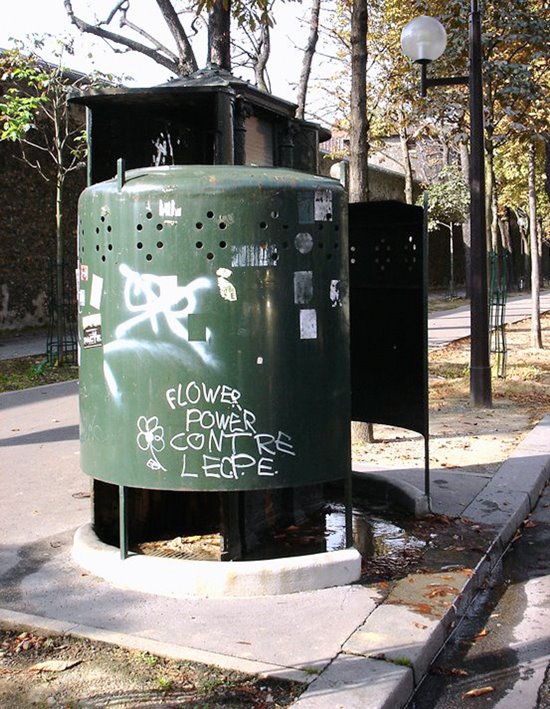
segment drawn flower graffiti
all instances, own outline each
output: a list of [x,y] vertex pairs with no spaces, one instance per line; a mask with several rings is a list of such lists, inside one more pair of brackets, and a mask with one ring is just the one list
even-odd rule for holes
[[157,454],[165,449],[164,432],[164,428],[159,423],[158,416],[147,418],[144,416],[140,416],[137,421],[138,434],[136,439],[138,447],[143,451],[148,451],[152,457],[147,461],[147,466],[152,470],[167,470],[158,462]]

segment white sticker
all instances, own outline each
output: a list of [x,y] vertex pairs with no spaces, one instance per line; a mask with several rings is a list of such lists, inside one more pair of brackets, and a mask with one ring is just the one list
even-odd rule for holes
[[82,319],[83,333],[83,346],[85,349],[102,346],[101,314],[94,314],[92,315],[84,316]]
[[317,339],[317,318],[315,309],[300,309],[300,339]]
[[333,217],[332,191],[328,189],[319,189],[315,191],[314,212],[314,221],[331,221]]
[[329,295],[332,307],[342,306],[342,288],[340,280],[331,280],[330,285],[330,291]]
[[181,207],[177,207],[174,199],[166,201],[159,200],[159,216],[164,217],[177,217],[181,216],[182,211]]
[[79,292],[79,304],[81,308],[85,307],[86,298],[86,294],[84,289],[80,289]]
[[261,244],[245,244],[243,245],[237,245],[232,247],[232,261],[231,265],[234,267],[245,267],[249,266],[258,267],[262,267],[277,266],[278,254],[277,245]]
[[103,278],[93,273],[92,278],[90,297],[90,306],[98,310],[100,309],[102,296],[103,284]]
[[312,271],[298,271],[294,273],[294,303],[298,305],[304,305],[309,303],[313,297],[313,275]]
[[228,280],[232,274],[232,270],[225,268],[220,268],[215,272],[218,277],[217,282],[220,294],[223,299],[232,302],[237,301],[237,293],[234,284]]

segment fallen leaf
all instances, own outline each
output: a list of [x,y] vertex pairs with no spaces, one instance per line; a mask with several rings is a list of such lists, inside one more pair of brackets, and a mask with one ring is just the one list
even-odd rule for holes
[[466,677],[470,675],[470,673],[460,668],[452,668],[449,670],[452,675],[457,676]]
[[83,660],[50,660],[38,663],[30,667],[28,671],[41,672],[61,672],[71,668],[81,663]]
[[444,585],[438,585],[432,584],[436,586],[435,588],[427,594],[424,595],[430,599],[438,597],[443,597],[449,595],[455,595],[458,593],[458,589],[450,586]]
[[488,635],[489,631],[485,628],[482,630],[474,636],[476,639],[484,637]]
[[478,697],[493,692],[494,688],[491,686],[482,687],[470,690],[464,693],[462,696],[463,700],[465,698]]
[[417,628],[422,629],[426,629],[428,626],[418,622],[415,622],[414,624]]
[[537,526],[537,523],[531,520],[527,520],[524,525],[525,528],[533,528]]

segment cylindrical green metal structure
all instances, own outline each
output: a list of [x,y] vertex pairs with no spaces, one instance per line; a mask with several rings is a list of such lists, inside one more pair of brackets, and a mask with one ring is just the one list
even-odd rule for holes
[[347,206],[344,191],[335,180],[284,169],[223,166],[177,166],[137,169],[84,190],[79,204],[79,251],[81,462],[84,471],[95,478],[119,485],[151,489],[233,491],[295,486],[346,478],[350,471],[350,419]]

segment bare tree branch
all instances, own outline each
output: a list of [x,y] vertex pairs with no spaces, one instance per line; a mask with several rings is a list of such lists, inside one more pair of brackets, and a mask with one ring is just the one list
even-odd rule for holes
[[[64,0],[65,9],[71,21],[81,32],[91,34],[99,37],[109,42],[124,46],[133,51],[136,51],[150,58],[157,63],[165,67],[177,75],[185,75],[196,70],[196,62],[191,49],[191,56],[186,56],[180,57],[177,62],[166,56],[160,49],[161,45],[157,43],[158,47],[152,48],[142,43],[127,37],[121,34],[110,31],[99,25],[94,25],[87,22],[76,16],[73,9],[71,0]],[[120,3],[115,7],[113,12],[124,8],[125,3]],[[160,5],[161,0],[157,0]]]
[[194,53],[178,16],[170,0],[156,0],[157,4],[176,43],[180,57],[179,62],[182,70],[187,74],[197,71],[198,67]]

